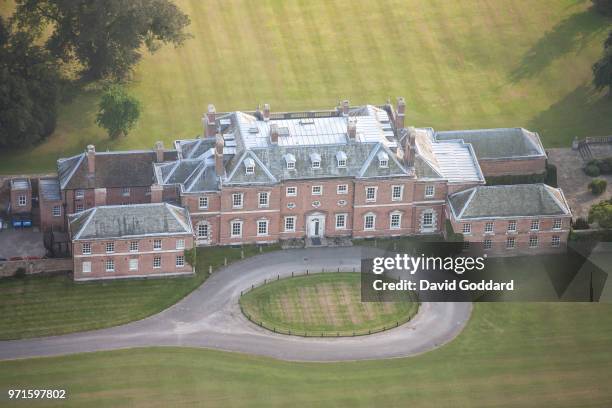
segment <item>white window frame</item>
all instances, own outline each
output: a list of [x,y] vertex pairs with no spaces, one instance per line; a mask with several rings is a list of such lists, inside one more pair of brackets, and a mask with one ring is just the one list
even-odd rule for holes
[[114,253],[115,251],[115,243],[113,242],[106,242],[106,252],[107,254]]
[[296,165],[295,161],[288,161],[287,160],[286,165],[287,170],[295,170],[295,163]]
[[379,168],[388,168],[389,166],[389,160],[387,159],[379,159]]
[[[403,198],[403,192],[404,186],[402,185],[394,185],[393,184],[391,193],[392,191],[391,197],[392,201],[401,201]],[[399,190],[399,193],[396,195],[397,190]]]
[[87,255],[88,255],[92,254],[92,250],[91,243],[87,242],[85,242],[81,244],[82,254]]
[[509,220],[508,223],[507,228],[507,232],[512,233],[518,232],[517,231],[517,221],[515,220]]
[[554,219],[552,229],[555,230],[561,230],[562,228],[562,219]]
[[82,189],[78,189],[76,190],[75,191],[75,199],[84,199],[85,195],[85,191]]
[[137,241],[130,241],[129,248],[129,252],[134,253],[135,253],[139,251],[139,242]]
[[[347,222],[347,214],[343,213],[341,214],[336,214],[335,217],[335,229],[338,230],[344,230],[348,227],[346,226]],[[341,224],[340,225],[339,221],[342,220]]]
[[61,217],[61,205],[54,205],[52,208],[52,216],[55,217]]
[[175,265],[177,267],[184,267],[185,265],[185,256],[183,255],[178,255],[176,256]]
[[321,185],[313,185],[311,188],[311,194],[314,195],[322,195],[323,193],[323,186]]
[[269,199],[270,193],[266,191],[267,192],[259,192],[258,195],[258,207],[261,208],[265,208],[269,207]]
[[467,235],[471,234],[471,224],[469,223],[463,223],[462,229],[462,233],[465,235]]
[[557,235],[553,235],[551,238],[551,247],[556,248],[560,247],[561,243],[561,237]]
[[79,213],[84,211],[84,204],[80,203],[77,203],[75,207],[75,212]]
[[[202,222],[197,224],[197,238],[200,239],[209,239],[210,235],[210,225],[206,222]],[[205,230],[205,234],[203,236],[201,233],[202,230]]]
[[185,249],[185,239],[177,239],[176,244],[176,249],[178,250]]
[[425,188],[424,193],[424,197],[427,198],[431,198],[435,196],[435,185],[426,185]]
[[[296,216],[288,216],[284,217],[284,232],[295,232],[296,230]],[[287,224],[290,219],[291,226],[292,227],[288,228]]]
[[506,240],[506,249],[514,249],[516,246],[516,239],[513,237],[508,237]]
[[[233,238],[242,237],[243,231],[243,221],[239,220],[234,220],[230,222],[230,236]],[[235,225],[239,225],[239,233],[237,234],[234,233],[234,227]]]
[[161,251],[162,249],[163,244],[161,239],[154,239],[153,242],[153,250],[156,251]]
[[[364,215],[364,230],[368,231],[372,231],[376,229],[376,215],[372,213],[368,213]],[[368,225],[368,219],[371,218],[372,220],[371,226],[369,228]]]
[[292,197],[297,196],[297,187],[295,186],[289,186],[287,187],[286,188],[286,196]]
[[340,168],[346,168],[347,162],[347,160],[345,159],[338,159],[337,162],[337,167]]
[[156,269],[160,269],[162,265],[162,260],[161,256],[155,256],[153,259],[153,268]]
[[[365,191],[365,198],[366,202],[376,202],[377,198],[377,193],[378,187],[376,186],[366,186]],[[373,197],[370,198],[369,195],[370,191],[373,191]]]
[[540,227],[540,220],[538,219],[534,219],[536,220],[531,220],[530,231],[539,231]]
[[[422,228],[433,228],[434,224],[434,213],[430,211],[428,211],[422,213]],[[425,222],[427,218],[430,218],[429,222]]]
[[27,205],[27,196],[22,194],[17,197],[17,205],[22,207]]
[[255,166],[253,165],[247,165],[249,166],[245,166],[245,175],[253,175],[255,172]]
[[321,164],[320,160],[315,160],[313,161],[312,162],[312,169],[319,169],[321,168]]
[[337,195],[344,195],[348,194],[348,184],[341,184],[337,185]]
[[128,262],[128,267],[130,271],[137,271],[139,266],[139,262],[138,258],[130,258]]
[[114,272],[115,270],[115,264],[113,259],[106,259],[105,262],[105,271],[108,272]]
[[84,261],[82,264],[82,273],[91,273],[91,268],[92,264],[91,261]]
[[494,231],[494,222],[490,221],[486,222],[485,221],[484,232],[487,233],[493,233]]
[[529,236],[528,247],[534,249],[532,248],[537,248],[539,245],[539,241],[538,236]]
[[483,249],[488,250],[488,249],[492,249],[492,240],[490,239],[487,239],[483,240]]
[[129,197],[131,194],[131,189],[128,187],[123,187],[121,191],[122,196],[127,197]]
[[[256,223],[257,229],[257,236],[268,236],[269,234],[269,220],[265,219],[261,220],[257,220],[257,225]],[[263,232],[261,232],[261,226],[264,225],[265,225],[265,231]]]
[[[402,213],[398,212],[392,212],[389,217],[389,225],[390,229],[401,229],[402,225]],[[394,217],[398,218],[397,223],[398,224],[394,226],[394,222],[393,221]]]
[[208,197],[206,196],[200,196],[198,200],[198,208],[201,209],[207,209],[208,207]]
[[243,193],[232,193],[232,208],[243,208],[244,200]]

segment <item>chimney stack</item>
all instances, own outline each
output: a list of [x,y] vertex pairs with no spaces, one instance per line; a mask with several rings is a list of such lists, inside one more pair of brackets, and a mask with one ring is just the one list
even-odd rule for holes
[[151,193],[150,197],[151,203],[161,203],[163,200],[163,186],[162,186],[158,184],[153,184],[151,187]]
[[87,148],[86,152],[88,169],[88,174],[92,177],[95,173],[95,156],[96,154],[94,145],[88,145]]
[[347,123],[347,133],[349,140],[356,140],[356,135],[357,131],[356,126],[356,120],[354,119],[349,119]]
[[263,120],[265,121],[269,121],[270,119],[270,105],[266,103],[263,108]]
[[219,134],[216,135],[215,154],[215,172],[218,177],[222,177],[225,171],[223,158],[224,142],[224,138]]
[[271,125],[270,123],[270,139],[271,143],[276,144],[278,143],[279,133],[278,125],[276,123],[272,123]]
[[342,103],[342,116],[347,117],[349,116],[349,102],[348,100],[344,100]]
[[405,124],[405,112],[406,106],[405,101],[403,97],[399,97],[397,100],[397,106],[396,125],[396,129],[400,129],[404,128]]
[[156,163],[160,163],[164,161],[164,145],[162,141],[159,141],[155,143],[154,149],[156,156]]
[[416,131],[414,127],[410,127],[408,130],[408,134],[404,140],[404,164],[409,167],[414,165],[415,153],[416,149],[415,145],[416,141]]
[[205,130],[205,137],[209,138],[215,136],[217,132],[216,119],[216,110],[214,104],[209,104],[207,112],[204,120]]

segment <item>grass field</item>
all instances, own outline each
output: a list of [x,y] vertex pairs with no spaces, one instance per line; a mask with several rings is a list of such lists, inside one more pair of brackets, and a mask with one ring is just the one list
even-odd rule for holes
[[418,311],[418,302],[412,302],[408,292],[402,292],[403,298],[395,302],[361,302],[361,273],[320,273],[312,275],[296,277],[272,282],[250,291],[240,299],[241,308],[248,317],[266,327],[280,332],[309,335],[319,335],[324,332],[333,335],[348,335],[377,331],[407,322]]
[[[181,406],[232,407],[331,407],[505,407],[612,407],[612,304],[549,304],[476,304],[473,317],[464,332],[451,343],[438,350],[412,358],[352,363],[293,363],[231,353],[191,349],[171,348],[142,349],[6,362],[0,362],[0,400],[3,406],[26,406],[28,402],[11,405],[5,401],[7,388],[65,388],[70,399],[55,405],[73,407],[158,407]],[[50,402],[36,401],[35,406],[52,406]]]
[[[81,152],[88,143],[95,143],[99,149],[151,148],[156,140],[164,140],[168,146],[173,139],[193,137],[201,131],[200,118],[208,103],[215,103],[218,110],[251,109],[261,102],[270,102],[274,110],[326,108],[334,106],[339,98],[349,98],[353,104],[382,103],[389,97],[401,95],[408,99],[408,124],[448,129],[512,126],[524,126],[540,132],[547,147],[568,145],[574,136],[612,134],[612,102],[593,91],[590,85],[592,64],[599,57],[610,22],[590,11],[588,0],[487,0],[450,2],[442,0],[363,0],[347,3],[339,0],[321,1],[238,0],[218,1],[178,0],[178,5],[191,16],[190,32],[195,36],[181,48],[166,47],[154,55],[146,57],[138,67],[130,91],[142,101],[144,110],[138,127],[126,138],[112,142],[93,124],[99,94],[84,91],[62,108],[56,132],[49,140],[33,149],[0,152],[0,173],[32,172],[53,170],[56,158]],[[6,0],[0,6],[5,14],[12,6]]]
[[[113,326],[144,318],[165,309],[178,301],[203,283],[208,276],[209,264],[216,268],[224,264],[224,257],[229,261],[240,259],[240,248],[207,248],[198,250],[197,275],[189,278],[134,280],[127,280],[81,283],[74,283],[69,276],[29,276],[21,279],[11,278],[0,279],[0,340],[53,335]],[[244,248],[245,256],[257,254],[258,250],[253,246],[248,246]],[[266,251],[277,247],[265,247]]]

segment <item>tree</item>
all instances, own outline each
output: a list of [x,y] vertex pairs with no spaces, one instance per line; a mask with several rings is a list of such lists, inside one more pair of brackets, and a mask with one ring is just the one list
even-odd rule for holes
[[169,0],[17,0],[15,19],[22,26],[41,35],[45,26],[52,30],[45,46],[56,56],[66,62],[77,61],[82,67],[84,78],[94,80],[106,77],[116,79],[124,79],[141,57],[141,51],[143,44],[151,52],[156,51],[162,44],[171,43],[177,46],[182,44],[189,36],[184,30],[190,22],[188,16]]
[[600,13],[607,16],[612,16],[612,0],[592,0],[593,5],[595,9],[596,10]]
[[602,201],[594,205],[590,208],[588,217],[590,223],[597,222],[601,228],[612,228],[612,199]]
[[604,54],[601,59],[596,62],[593,66],[593,84],[597,90],[601,90],[607,87],[608,89],[608,96],[612,98],[612,30],[608,36],[608,37],[604,43]]
[[136,123],[140,114],[140,104],[137,99],[127,94],[121,86],[117,85],[113,85],[103,94],[99,106],[99,111],[97,115],[96,122],[99,126],[107,130],[108,134],[111,138],[115,138],[127,135]]
[[52,133],[56,126],[57,108],[61,85],[59,74],[54,61],[47,51],[33,43],[34,37],[29,33],[22,31],[16,31],[0,17],[0,147],[8,147],[27,146],[35,143],[43,139]]
[[607,181],[603,179],[593,179],[589,184],[588,186],[592,193],[592,194],[596,195],[600,195],[601,194],[606,190],[607,186]]

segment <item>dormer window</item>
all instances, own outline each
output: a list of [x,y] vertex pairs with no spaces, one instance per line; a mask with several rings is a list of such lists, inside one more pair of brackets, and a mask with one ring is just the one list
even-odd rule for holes
[[337,166],[339,168],[344,168],[346,167],[347,159],[347,155],[343,152],[341,151],[336,154]]
[[310,156],[311,161],[311,165],[313,169],[319,169],[321,166],[321,156],[317,153],[312,153]]
[[255,170],[255,163],[253,159],[252,158],[248,158],[244,160],[245,170],[246,175],[250,175],[254,174]]
[[388,168],[389,162],[389,157],[387,153],[383,151],[380,151],[377,156],[379,161],[379,167],[382,168]]
[[286,162],[286,168],[289,170],[293,170],[295,169],[296,159],[294,155],[289,153],[284,156],[284,158]]

